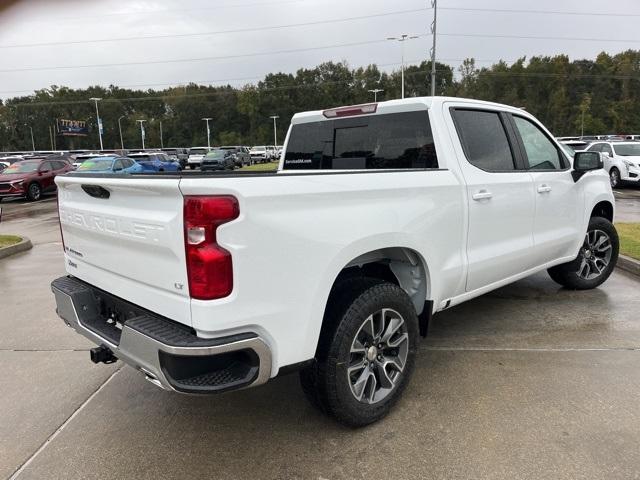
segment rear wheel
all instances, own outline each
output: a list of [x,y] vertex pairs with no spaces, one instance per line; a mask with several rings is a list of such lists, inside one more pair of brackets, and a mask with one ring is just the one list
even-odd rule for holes
[[613,224],[603,217],[591,217],[587,232],[577,258],[573,261],[550,268],[548,272],[551,278],[556,282],[568,288],[581,290],[595,288],[603,283],[611,274],[616,265],[619,251],[619,241],[617,232]]
[[614,188],[619,187],[621,182],[620,172],[619,171],[616,167],[612,167],[609,172],[611,187]]
[[27,199],[31,201],[36,201],[40,199],[42,193],[41,188],[39,184],[34,182],[35,183],[30,184],[27,191]]
[[367,425],[384,417],[400,397],[409,380],[414,367],[418,336],[418,321],[414,307],[406,293],[396,285],[375,279],[358,278],[342,282],[333,289],[327,309],[316,356],[312,364],[301,372],[301,382],[306,395],[314,405],[344,424],[355,427]]

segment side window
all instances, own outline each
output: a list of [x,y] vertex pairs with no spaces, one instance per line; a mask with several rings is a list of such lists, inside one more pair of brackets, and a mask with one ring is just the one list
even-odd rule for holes
[[471,164],[483,170],[491,172],[510,171],[515,170],[514,156],[503,124],[498,112],[494,112],[475,110],[467,110],[455,109],[453,115],[457,130],[467,158]]
[[113,167],[114,171],[118,171],[123,169],[124,168],[123,161],[119,159],[114,162],[114,166]]
[[602,145],[604,144],[593,144],[587,149],[588,151],[601,152],[602,150]]
[[601,144],[601,152],[606,153],[607,153],[611,156],[613,156],[613,152],[611,146],[608,144]]
[[525,163],[528,169],[559,170],[565,168],[560,152],[553,142],[544,134],[544,132],[529,120],[518,116],[513,116],[514,121],[523,143],[525,149],[526,155]]
[[44,172],[53,170],[53,167],[51,162],[47,161],[42,163],[39,168],[39,171]]
[[133,161],[129,159],[123,159],[122,162],[124,166],[124,168],[128,168],[132,166],[133,166]]

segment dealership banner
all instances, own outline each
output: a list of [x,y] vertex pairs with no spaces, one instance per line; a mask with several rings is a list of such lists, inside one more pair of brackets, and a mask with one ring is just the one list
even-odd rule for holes
[[59,135],[66,136],[88,136],[88,129],[87,125],[85,121],[72,120],[64,119],[56,119],[57,131]]

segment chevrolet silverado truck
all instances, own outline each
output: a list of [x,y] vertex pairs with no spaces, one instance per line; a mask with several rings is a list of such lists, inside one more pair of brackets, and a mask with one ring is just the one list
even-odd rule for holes
[[420,336],[426,335],[431,315],[545,269],[554,281],[570,289],[593,289],[609,278],[618,258],[618,237],[613,225],[614,199],[600,152],[579,152],[571,159],[547,130],[525,110],[462,98],[415,98],[301,113],[293,117],[277,173],[172,173],[112,175],[74,173],[56,178],[67,275],[52,282],[58,314],[68,325],[98,345],[90,351],[93,362],[123,361],[141,372],[150,382],[164,389],[191,394],[208,394],[261,385],[277,375],[299,369],[302,388],[313,404],[346,425],[362,426],[382,418],[399,399],[414,369]]

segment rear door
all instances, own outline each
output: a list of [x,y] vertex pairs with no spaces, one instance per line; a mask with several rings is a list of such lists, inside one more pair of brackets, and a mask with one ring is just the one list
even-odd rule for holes
[[539,265],[577,253],[578,244],[584,236],[578,231],[582,228],[583,198],[584,194],[580,184],[573,181],[569,162],[549,135],[538,125],[530,119],[517,115],[512,115],[514,129],[523,159],[525,167],[533,177],[535,202],[535,212],[533,232],[534,244],[532,256],[536,264]]
[[67,175],[58,177],[59,208],[68,272],[87,282],[152,311],[189,325],[190,314],[183,230],[183,201],[178,179],[162,178],[72,177]]
[[510,125],[506,114],[497,110],[483,110],[464,107],[450,109],[464,153],[459,162],[465,179],[468,199],[469,219],[467,248],[468,268],[466,291],[472,291],[531,269],[534,264],[530,255],[533,244],[533,221],[535,205],[532,177],[518,166],[517,146],[513,144],[513,136],[510,132]]

